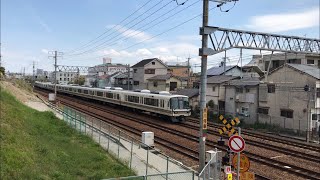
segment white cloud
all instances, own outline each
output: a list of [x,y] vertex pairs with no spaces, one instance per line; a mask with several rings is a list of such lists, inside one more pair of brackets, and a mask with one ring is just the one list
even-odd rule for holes
[[138,49],[135,54],[138,56],[148,56],[153,54],[148,50],[149,49],[144,48],[142,49]]
[[287,31],[306,28],[317,27],[319,26],[319,13],[320,9],[317,7],[318,8],[313,8],[306,11],[295,13],[290,13],[274,14],[258,16],[252,17],[248,25],[245,26],[248,28],[266,32],[278,32]]
[[[151,34],[150,36],[148,33],[141,31],[127,28],[127,27],[122,26],[118,25],[115,29],[117,32],[121,33],[122,36],[133,39],[138,41],[142,41],[147,40],[151,38]],[[107,26],[110,27],[114,27],[111,25]]]
[[46,49],[41,49],[41,52],[45,54],[48,54],[49,51]]

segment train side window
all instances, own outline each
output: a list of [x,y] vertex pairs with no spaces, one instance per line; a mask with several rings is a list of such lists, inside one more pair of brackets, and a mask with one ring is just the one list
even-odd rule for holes
[[113,93],[106,93],[106,97],[109,98],[113,98]]
[[119,100],[120,99],[120,95],[118,93],[117,95],[117,99]]
[[69,91],[72,91],[72,88],[69,88]]
[[101,96],[102,97],[103,96],[103,92],[97,91],[97,96]]
[[85,94],[88,94],[88,90],[83,90],[84,95]]
[[78,89],[78,93],[81,93],[81,89]]

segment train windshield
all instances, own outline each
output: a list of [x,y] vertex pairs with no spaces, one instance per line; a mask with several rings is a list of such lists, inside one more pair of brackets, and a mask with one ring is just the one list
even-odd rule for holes
[[189,102],[187,97],[174,97],[176,98],[171,98],[170,102],[171,106],[171,109],[187,109],[191,108],[189,106]]

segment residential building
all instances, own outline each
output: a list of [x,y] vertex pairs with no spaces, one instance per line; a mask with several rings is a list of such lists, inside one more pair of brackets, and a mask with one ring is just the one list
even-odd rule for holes
[[120,87],[124,89],[128,90],[128,81],[129,83],[129,90],[132,90],[133,80],[132,81],[133,71],[130,71],[129,81],[128,79],[128,75],[127,71],[126,73],[120,73],[116,76],[114,78],[114,85],[112,86],[116,87]]
[[238,117],[245,121],[245,123],[252,124],[256,122],[257,118],[257,113],[259,101],[258,97],[259,93],[259,86],[260,80],[257,78],[245,78],[243,79],[237,79],[231,80],[225,83],[225,114],[229,114],[233,116],[234,117]]
[[182,65],[176,64],[178,65],[167,65],[168,67],[168,73],[174,75],[174,76],[183,77],[187,77],[191,76],[192,73],[189,68],[190,68],[190,67]]
[[312,65],[317,67],[320,68],[320,55],[301,54],[291,53],[275,53],[277,54],[267,55],[254,55],[251,62],[248,64],[254,64],[258,66],[262,71],[267,71],[269,68],[269,72],[281,66],[286,62],[292,64],[297,64]]
[[182,81],[177,77],[170,74],[166,74],[164,75],[157,75],[153,77],[147,79],[147,89],[151,90],[152,91],[174,91],[178,88],[182,88]]
[[[279,67],[271,71],[269,75],[262,78],[265,84],[260,84],[259,91],[259,106],[258,111],[259,115],[258,118],[259,122],[272,124],[276,124],[284,128],[293,129],[299,131],[306,131],[307,127],[314,128],[319,127],[320,113],[320,70],[317,66],[313,66],[300,64],[284,64]],[[310,91],[305,91],[305,87],[310,88]]]
[[[96,81],[99,86],[99,84],[103,85],[104,84],[110,84],[111,87],[113,85],[109,83],[109,82],[115,81],[112,79],[104,79],[107,77],[114,77],[109,75],[113,75],[116,73],[120,72],[124,73],[128,71],[128,65],[121,64],[117,63],[111,63],[111,58],[103,58],[103,64],[98,65],[91,67],[88,69],[88,73],[85,79],[85,84],[88,85],[95,85]],[[98,82],[98,81],[104,81],[100,83]]]
[[148,83],[147,79],[151,78],[158,75],[166,75],[167,73],[167,69],[168,69],[167,65],[163,63],[160,59],[156,58],[153,58],[149,59],[145,59],[139,62],[131,67],[133,70],[133,89],[144,89],[148,88]]
[[[56,78],[58,84],[65,84],[72,83],[79,77],[79,73],[77,72],[71,72],[57,71]],[[52,72],[50,76],[51,78],[51,82],[54,82],[55,72]]]
[[107,87],[113,87],[115,83],[115,77],[120,74],[122,73],[120,72],[116,72],[114,73],[109,75],[109,74],[102,75],[97,77],[97,83],[96,87],[102,88]]
[[41,78],[44,74],[44,70],[42,69],[36,69],[36,76],[40,76],[39,77],[41,76]]
[[206,97],[206,101],[207,103],[211,100],[213,101],[214,105],[214,110],[219,110],[221,114],[222,113],[224,112],[225,102],[225,90],[226,90],[224,85],[225,83],[234,79],[239,79],[239,77],[231,76],[226,76],[223,75],[219,76],[213,76],[208,78],[207,81]]
[[192,88],[194,89],[177,89],[177,91],[173,92],[173,94],[184,95],[189,97],[189,104],[193,109],[197,106],[199,106],[199,89]]

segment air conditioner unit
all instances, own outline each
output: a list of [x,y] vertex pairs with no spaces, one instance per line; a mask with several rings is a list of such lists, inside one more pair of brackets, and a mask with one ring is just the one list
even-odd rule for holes
[[239,100],[239,95],[236,95],[236,98],[235,98],[238,102]]

